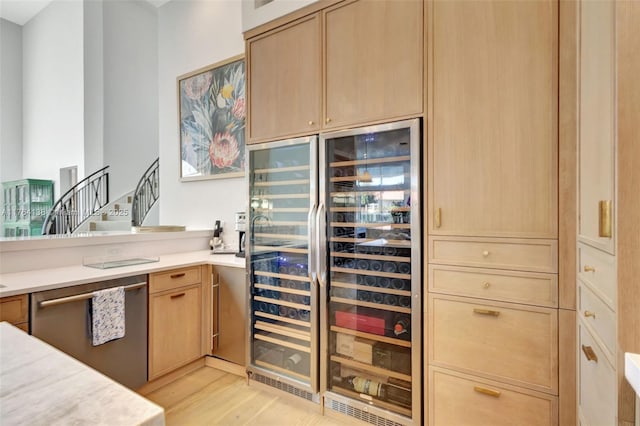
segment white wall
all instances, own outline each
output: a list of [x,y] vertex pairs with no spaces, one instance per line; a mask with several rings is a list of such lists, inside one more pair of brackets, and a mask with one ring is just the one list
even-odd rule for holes
[[35,17],[23,26],[23,176],[31,178],[56,179],[55,193],[59,197],[59,184],[56,178],[60,168],[77,165],[79,178],[84,177],[84,130],[83,21],[83,2],[73,1],[54,1]]
[[103,41],[103,1],[90,1],[84,3],[84,125],[84,167],[88,175],[104,167],[104,152],[103,148],[104,136],[104,80]]
[[105,0],[103,5],[104,29],[103,45],[104,59],[104,165],[109,165],[111,199],[115,199],[134,189],[141,176],[158,156],[158,50],[157,9],[146,1],[138,0],[129,1],[113,0]]
[[22,27],[6,20],[0,18],[0,90],[1,94],[0,99],[0,181],[14,180],[22,178]]
[[158,9],[159,72],[159,124],[160,160],[160,224],[186,225],[189,229],[212,228],[216,218],[225,221],[224,241],[236,245],[238,236],[233,230],[234,212],[245,210],[247,193],[243,178],[181,182],[179,178],[180,151],[177,112],[176,78],[183,74],[242,53],[244,49],[241,25],[241,2],[236,0],[202,1],[183,1],[173,0]]

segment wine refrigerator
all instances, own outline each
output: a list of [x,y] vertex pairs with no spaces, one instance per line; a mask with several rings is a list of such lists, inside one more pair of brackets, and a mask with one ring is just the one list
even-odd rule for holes
[[249,329],[248,375],[250,379],[321,404],[324,410],[331,410],[375,424],[394,425],[421,424],[421,316],[421,262],[420,121],[416,119],[322,134],[311,137],[253,145],[247,148],[249,200],[245,242],[251,318]]

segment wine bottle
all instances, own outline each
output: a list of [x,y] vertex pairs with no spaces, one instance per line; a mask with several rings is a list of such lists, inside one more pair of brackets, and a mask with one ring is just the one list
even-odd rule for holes
[[383,266],[381,262],[379,261],[371,261],[370,265],[370,269],[377,272],[382,270]]
[[409,335],[410,325],[410,320],[409,316],[405,315],[397,315],[394,320],[394,324],[393,331],[394,335],[398,337],[404,337]]
[[385,272],[390,273],[394,273],[397,271],[397,267],[395,263],[396,262],[384,262],[382,270]]
[[369,263],[367,260],[361,259],[357,261],[357,268],[363,270],[368,270],[369,268]]
[[298,353],[294,353],[288,357],[285,361],[284,364],[284,368],[291,371],[296,371],[300,364],[302,360],[302,356]]
[[365,276],[364,277],[364,284],[368,286],[375,286],[377,283],[376,278],[372,276],[367,276],[369,275]]
[[371,293],[367,291],[358,291],[357,294],[357,299],[360,301],[364,301],[366,302],[370,300],[371,298]]
[[398,304],[400,307],[404,307],[407,308],[411,307],[411,298],[407,296],[403,296],[399,298]]
[[377,279],[377,283],[379,287],[385,288],[389,288],[391,283],[389,279],[390,278],[383,277],[381,277]]
[[408,263],[399,263],[398,267],[398,271],[403,274],[410,274],[411,272],[411,265]]
[[342,386],[361,394],[369,395],[379,399],[385,401],[406,407],[411,407],[411,390],[396,386],[357,376],[352,376],[342,377],[340,381]]
[[383,295],[380,293],[373,293],[371,297],[371,301],[374,303],[381,304],[383,303],[384,299]]
[[384,304],[392,306],[396,306],[398,301],[396,296],[392,294],[386,294],[384,297]]
[[391,280],[391,286],[395,289],[400,290],[404,290],[405,288],[405,284],[404,280],[396,278],[395,278]]

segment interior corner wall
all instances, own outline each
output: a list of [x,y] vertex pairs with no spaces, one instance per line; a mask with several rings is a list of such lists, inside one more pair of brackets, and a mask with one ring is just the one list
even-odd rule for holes
[[225,242],[236,245],[238,239],[237,233],[233,232],[234,212],[245,210],[247,194],[243,178],[181,182],[179,178],[180,153],[179,142],[176,77],[245,52],[241,26],[241,2],[236,0],[204,1],[185,2],[174,0],[158,8],[159,52],[159,102],[160,186],[161,190],[159,216],[161,225],[185,225],[191,229],[211,229],[216,219],[224,220],[226,228],[223,237]]
[[104,133],[104,80],[103,41],[103,1],[89,1],[84,3],[83,23],[84,29],[84,50],[83,54],[84,68],[84,165],[87,175],[101,169],[104,165],[103,137]]
[[78,165],[78,178],[84,177],[84,124],[83,25],[83,1],[54,1],[23,26],[23,176],[29,178],[50,179],[55,181],[55,198],[60,196],[59,175],[60,168]]
[[135,188],[142,175],[158,156],[158,44],[157,9],[146,1],[136,0],[131,1],[105,0],[103,3],[104,107],[104,165],[109,165],[110,198],[114,200]]
[[22,51],[22,27],[14,23],[0,18],[0,90],[1,94],[0,99],[0,182],[15,180],[22,178]]

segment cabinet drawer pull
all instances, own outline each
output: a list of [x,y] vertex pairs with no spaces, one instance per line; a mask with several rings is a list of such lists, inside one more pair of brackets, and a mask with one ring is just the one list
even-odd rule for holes
[[311,126],[315,124],[314,121],[308,121],[308,125]]
[[331,118],[327,117],[325,121],[327,123],[329,123],[333,120]]
[[483,282],[483,288],[485,289],[489,289],[491,285],[491,283],[489,282]]
[[582,345],[582,349],[588,361],[593,361],[597,363],[598,362],[598,358],[591,346],[588,346]]
[[611,204],[611,200],[603,200],[599,202],[599,237],[608,238],[612,238]]
[[171,299],[175,299],[185,296],[186,294],[184,291],[183,293],[172,295],[170,297]]
[[584,312],[584,316],[588,318],[589,317],[593,317],[595,320],[596,316],[595,312],[590,311],[586,310]]
[[585,265],[583,269],[584,269],[584,272],[596,272],[596,269],[594,267],[587,265]]
[[434,225],[436,228],[440,228],[441,226],[441,208],[436,208],[434,214]]
[[484,256],[482,257],[487,257],[491,254],[490,253],[488,250],[484,250],[486,251],[483,251],[482,255]]
[[500,315],[500,312],[498,311],[490,310],[486,309],[474,308],[473,311],[474,313],[482,315],[494,316],[496,317]]
[[494,390],[478,386],[474,386],[474,391],[480,393],[490,396],[498,398],[501,394],[501,392],[499,391]]
[[170,275],[171,280],[172,279],[175,279],[183,277],[187,274],[183,273],[177,273],[179,274],[174,274]]

